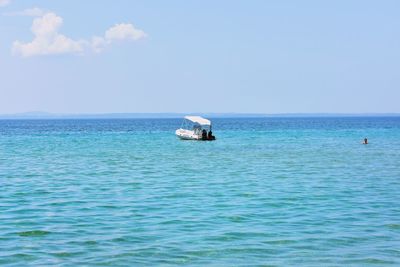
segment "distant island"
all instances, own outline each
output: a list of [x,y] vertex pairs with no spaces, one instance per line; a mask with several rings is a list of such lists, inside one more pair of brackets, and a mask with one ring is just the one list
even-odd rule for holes
[[199,115],[210,118],[253,118],[276,117],[353,117],[400,117],[400,113],[279,113],[275,114],[259,113],[196,113],[189,113],[115,113],[71,114],[63,114],[43,112],[24,112],[26,113],[4,114],[0,114],[0,120],[15,119],[144,119],[148,118],[152,119],[163,118],[181,118],[186,115]]

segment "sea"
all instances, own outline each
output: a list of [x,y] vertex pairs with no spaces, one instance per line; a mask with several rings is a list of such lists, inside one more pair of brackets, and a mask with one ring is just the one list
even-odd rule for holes
[[[400,266],[400,117],[266,117],[262,118],[213,118],[213,132],[218,140],[211,142],[187,141],[179,140],[174,133],[181,126],[182,119],[118,119],[0,120],[0,266]],[[362,144],[364,138],[368,138],[369,145]]]

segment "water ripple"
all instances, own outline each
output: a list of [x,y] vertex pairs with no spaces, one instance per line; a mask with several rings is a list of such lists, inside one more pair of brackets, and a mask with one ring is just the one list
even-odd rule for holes
[[[0,121],[0,265],[5,266],[151,266],[155,265],[232,266],[363,266],[400,265],[400,196],[400,140],[400,118],[309,118],[303,119],[269,118],[263,119],[215,119],[216,142],[185,142],[177,140],[173,133],[180,121],[171,119],[160,120]],[[360,140],[367,135],[372,143],[367,146],[360,145]]]

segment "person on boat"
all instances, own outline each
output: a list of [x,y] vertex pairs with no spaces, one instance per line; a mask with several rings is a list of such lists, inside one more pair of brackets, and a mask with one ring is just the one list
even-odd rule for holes
[[366,138],[364,138],[364,140],[363,144],[368,144],[368,139]]
[[211,128],[208,133],[208,140],[215,140],[215,136],[212,135],[212,133]]
[[207,132],[204,128],[202,131],[202,140],[207,140]]

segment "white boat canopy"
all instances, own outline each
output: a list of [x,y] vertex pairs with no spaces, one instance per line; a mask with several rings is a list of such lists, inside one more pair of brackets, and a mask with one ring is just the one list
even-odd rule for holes
[[195,123],[197,123],[203,126],[210,126],[211,124],[212,123],[208,120],[199,116],[185,116],[185,120],[186,119]]

